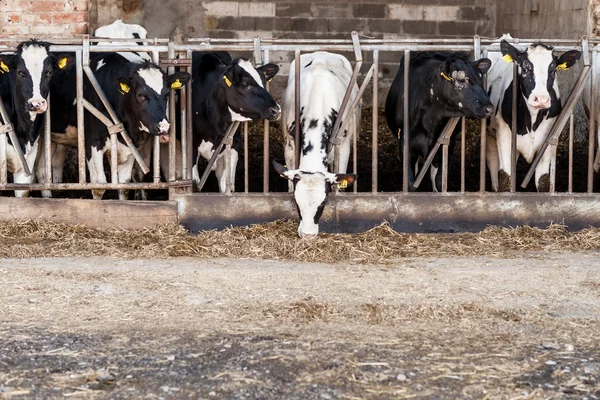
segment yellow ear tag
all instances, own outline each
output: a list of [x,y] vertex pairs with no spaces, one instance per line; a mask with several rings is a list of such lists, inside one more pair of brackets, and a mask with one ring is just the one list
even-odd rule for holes
[[232,86],[232,82],[225,76],[223,76],[223,78],[225,81],[228,87],[231,87]]
[[176,90],[181,88],[183,86],[181,82],[180,82],[178,78],[176,81],[172,83],[171,88],[172,89],[176,89]]
[[271,82],[273,78],[272,78],[267,81],[267,82]]
[[130,87],[127,85],[123,83],[120,83],[121,93],[124,94],[129,92],[130,91]]
[[60,59],[57,64],[60,69],[66,68],[65,67],[67,63],[67,58],[65,57]]
[[345,179],[341,180],[338,184],[338,188],[340,189],[344,189],[347,188],[348,184],[347,180]]
[[502,57],[502,59],[507,63],[509,63],[513,62],[513,58],[509,55],[507,54]]
[[453,81],[453,79],[449,77],[445,74],[442,71],[440,75],[446,80],[449,81]]
[[9,68],[8,67],[4,62],[0,61],[0,73],[9,72]]
[[563,62],[565,63],[562,63],[556,67],[556,69],[561,70],[568,70],[569,68],[567,66],[567,62]]

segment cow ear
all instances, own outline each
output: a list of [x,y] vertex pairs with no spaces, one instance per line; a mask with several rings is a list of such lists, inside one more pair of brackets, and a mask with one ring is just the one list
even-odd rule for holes
[[561,70],[566,70],[573,66],[581,57],[581,52],[576,50],[572,50],[564,53],[559,57],[557,61],[557,65],[556,69]]
[[521,52],[507,41],[503,39],[500,44],[501,54],[502,52],[503,57],[502,57],[505,62],[509,63],[514,61],[518,63],[520,62],[520,58]]
[[15,55],[11,54],[0,54],[0,74],[8,73],[10,70],[15,68]]
[[232,87],[233,83],[235,82],[234,75],[235,69],[235,65],[228,67],[223,76],[223,84],[224,84],[228,87]]
[[333,176],[328,177],[328,181],[333,184],[337,184],[340,189],[344,189],[350,184],[354,183],[357,178],[357,174],[330,174]]
[[273,160],[272,163],[273,166],[276,171],[281,177],[286,178],[290,180],[294,180],[297,177],[299,177],[295,170],[290,170],[285,166],[281,164],[275,160]]
[[491,66],[491,60],[486,58],[482,58],[474,62],[474,65],[480,70],[482,74],[484,74],[488,71]]
[[167,83],[170,89],[180,89],[185,85],[186,85],[191,78],[191,76],[188,72],[179,71],[172,74],[167,77]]
[[74,58],[72,55],[66,54],[61,54],[54,57],[54,64],[56,68],[60,70],[65,71],[69,70],[74,64]]
[[128,78],[122,77],[118,77],[115,81],[116,86],[119,92],[123,95],[127,94],[131,90],[130,85],[130,81]]
[[264,75],[266,80],[269,81],[276,75],[279,70],[279,66],[275,64],[269,63],[257,68],[256,69],[261,73]]

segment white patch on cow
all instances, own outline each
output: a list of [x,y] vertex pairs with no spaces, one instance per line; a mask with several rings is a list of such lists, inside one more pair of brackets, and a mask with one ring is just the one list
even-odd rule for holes
[[29,111],[30,119],[32,122],[35,121],[36,118],[38,113],[34,111]]
[[462,102],[459,102],[458,105],[459,108],[463,108],[463,106]]
[[250,61],[242,60],[240,60],[238,64],[241,68],[245,70],[256,82],[260,87],[264,87],[260,76],[259,73]]
[[214,146],[212,142],[208,142],[203,140],[198,148],[198,152],[201,156],[207,160],[210,160],[214,152],[213,148]]
[[48,56],[48,52],[43,46],[31,45],[23,48],[21,56],[25,65],[25,66],[31,77],[33,85],[33,93],[31,99],[27,99],[30,103],[36,101],[45,100],[41,94],[41,82],[44,66],[44,62]]
[[159,96],[163,89],[164,84],[163,81],[163,75],[161,71],[157,68],[149,68],[147,69],[142,69],[138,70],[138,75],[145,81],[146,85],[153,89]]
[[229,107],[229,110],[231,115],[232,121],[251,121],[251,119],[243,116],[240,114],[239,114],[233,110]]
[[105,65],[107,64],[104,61],[104,59],[99,59],[101,60],[97,63],[96,70],[97,71]]
[[77,104],[77,98],[75,98],[72,104],[74,106],[78,105]]
[[139,122],[139,130],[142,131],[150,133],[149,129],[140,121]]
[[166,133],[169,131],[170,127],[170,126],[169,122],[165,119],[164,119],[158,123],[159,128],[159,132],[162,133]]
[[433,88],[430,88],[430,94],[433,98],[434,95],[434,91]]
[[319,207],[325,199],[327,194],[326,189],[326,177],[322,173],[306,174],[301,174],[301,178],[296,184],[294,195],[295,200],[301,213],[302,218],[299,224],[298,233],[301,237],[306,236],[313,236],[318,234],[319,230],[318,224],[313,222]]
[[534,106],[532,104],[534,97],[549,97],[550,95],[547,89],[548,73],[549,67],[553,60],[552,50],[548,50],[541,46],[528,46],[527,55],[534,68],[535,86],[530,95],[528,101],[529,105]]
[[437,168],[432,165],[431,164],[430,171],[430,177],[432,185],[433,191],[434,192],[438,192],[438,189],[436,185],[436,178],[438,170],[438,168]]

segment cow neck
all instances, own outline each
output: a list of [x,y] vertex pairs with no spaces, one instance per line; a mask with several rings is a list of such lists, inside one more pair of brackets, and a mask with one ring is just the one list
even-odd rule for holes
[[[122,122],[125,129],[134,145],[134,146],[138,147],[139,140],[140,134],[139,127],[139,123],[133,118],[133,114],[126,111],[125,101],[121,101],[120,109],[117,112]],[[123,143],[125,143],[121,135],[118,135],[118,139]]]
[[[213,139],[221,140],[227,129],[232,122],[231,115],[228,105],[224,99],[226,98],[225,89],[221,84],[217,84],[216,90],[213,91],[207,101],[207,109],[208,121],[214,128],[213,132],[215,132],[218,136]],[[220,82],[222,78],[218,81]]]
[[12,97],[12,102],[13,116],[11,116],[11,121],[13,122],[18,139],[22,150],[25,151],[27,144],[33,145],[39,136],[44,122],[46,113],[36,115],[36,118],[32,121],[29,111],[25,110],[26,99],[24,99],[21,92],[17,89],[15,72],[10,72],[14,75],[11,77]]

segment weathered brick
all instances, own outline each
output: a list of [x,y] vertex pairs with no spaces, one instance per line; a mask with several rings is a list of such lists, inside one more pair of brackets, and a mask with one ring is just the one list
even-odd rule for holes
[[65,3],[61,1],[47,1],[32,1],[31,3],[30,10],[33,12],[38,12],[42,13],[51,12],[61,12],[65,11]]
[[0,11],[7,12],[25,12],[29,10],[30,2],[27,0],[0,0]]
[[292,18],[280,17],[276,18],[270,17],[255,17],[255,25],[256,29],[266,30],[271,31],[292,31]]
[[276,17],[312,17],[311,7],[311,3],[276,3]]
[[456,21],[457,17],[458,17],[459,7],[453,6],[437,6],[433,7],[429,6],[430,7],[424,7],[424,20],[429,21]]
[[462,7],[459,12],[459,19],[464,21],[469,20],[474,21],[485,20],[489,20],[489,17],[487,13],[487,9],[482,7]]
[[235,31],[221,30],[209,30],[208,33],[209,37],[214,38],[227,38],[225,39],[233,38],[237,38],[236,33]]
[[24,36],[29,34],[29,25],[19,24],[4,24],[0,29],[0,35],[3,36]]
[[402,24],[399,20],[385,19],[368,19],[366,22],[370,32],[373,33],[379,32],[384,33],[400,33],[402,30]]
[[333,18],[352,18],[352,10],[349,4],[337,4],[334,2],[330,3],[322,4],[314,4],[311,6],[312,16],[317,17],[326,18],[328,17]]
[[73,3],[73,10],[76,11],[87,11],[88,9],[88,0],[74,0]]
[[437,22],[430,22],[408,21],[402,21],[402,31],[409,35],[417,35],[415,36],[424,35],[433,35],[437,33]]
[[385,18],[386,16],[387,6],[383,4],[353,4],[352,7],[353,16],[360,18]]
[[88,23],[86,22],[79,22],[81,23],[77,23],[73,24],[73,34],[83,34],[88,33]]
[[9,23],[14,23],[12,24],[19,23],[22,21],[22,20],[21,16],[17,14],[14,14],[9,16]]
[[215,2],[211,1],[206,1],[202,3],[203,8],[204,7],[206,15],[227,16],[231,17],[239,15],[239,3],[234,1],[219,1]]
[[388,5],[389,13],[389,18],[393,19],[402,20],[422,20],[424,15],[424,7],[420,5],[409,5],[393,4]]
[[328,32],[345,32],[349,33],[355,30],[359,32],[369,32],[369,28],[367,25],[366,20],[362,19],[340,18],[333,18],[328,20]]
[[53,14],[52,19],[52,23],[57,24],[66,24],[80,22],[87,22],[87,13],[83,12],[70,12],[68,13],[61,13]]
[[267,17],[271,16],[275,16],[275,3],[265,2],[240,2],[239,6],[238,15],[241,16]]
[[296,32],[327,32],[328,28],[328,20],[320,18],[292,18],[292,27],[291,31]]
[[468,22],[461,22],[454,21],[450,22],[439,22],[439,34],[443,36],[471,36],[476,33],[475,22],[470,21]]
[[229,30],[251,30],[255,29],[255,18],[251,17],[221,17],[218,21],[218,29]]

